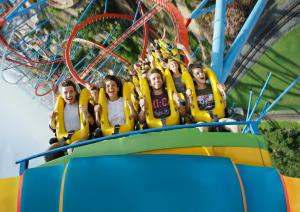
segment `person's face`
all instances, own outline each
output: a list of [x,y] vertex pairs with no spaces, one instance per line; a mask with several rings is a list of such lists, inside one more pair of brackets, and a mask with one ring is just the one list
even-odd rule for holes
[[174,73],[175,72],[178,70],[178,65],[176,61],[171,60],[171,61],[168,62],[169,69]]
[[76,101],[76,92],[73,86],[68,86],[66,87],[62,87],[62,97],[66,103],[66,104],[70,104],[70,105],[75,103]]
[[156,49],[155,52],[155,53],[158,58],[162,58],[162,55],[160,50]]
[[97,89],[92,90],[90,91],[93,98],[96,103],[98,101],[98,97],[99,93]]
[[118,94],[119,88],[116,82],[112,80],[106,80],[105,83],[105,89],[106,93],[108,96],[110,100],[114,100],[114,99],[118,98]]
[[164,61],[161,60],[160,63],[161,65],[165,70],[168,66],[168,64]]
[[194,78],[197,83],[201,84],[205,84],[206,80],[204,71],[200,68],[196,68],[192,70],[192,73]]
[[161,89],[163,84],[163,80],[160,74],[156,73],[152,73],[149,77],[150,85],[153,89],[157,90]]

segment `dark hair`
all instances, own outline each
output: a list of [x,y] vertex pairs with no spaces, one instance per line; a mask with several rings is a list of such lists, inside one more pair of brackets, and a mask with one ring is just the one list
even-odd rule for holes
[[159,62],[163,61],[163,62],[167,63],[169,61],[167,59],[163,58],[159,58]]
[[92,85],[94,86],[91,86],[90,90],[95,90],[99,91],[100,90],[96,85]]
[[116,82],[117,85],[119,89],[118,94],[119,98],[120,97],[124,96],[122,94],[122,90],[123,88],[121,80],[117,77],[113,75],[114,76],[110,75],[106,75],[108,76],[105,76],[104,81],[105,82],[109,80]]
[[203,66],[201,64],[197,63],[195,64],[189,64],[188,66],[188,70],[193,80],[194,84],[196,84],[196,82],[194,78],[193,71],[193,70],[198,68],[202,70],[203,72]]
[[189,64],[188,66],[188,70],[192,75],[192,70],[198,68],[203,69],[203,66],[201,64],[197,63],[193,64]]
[[74,89],[76,93],[76,97],[75,95],[76,100],[79,100],[79,92],[77,90],[76,84],[74,82],[70,80],[65,80],[67,81],[62,82],[60,86],[61,87],[67,87],[72,86]]

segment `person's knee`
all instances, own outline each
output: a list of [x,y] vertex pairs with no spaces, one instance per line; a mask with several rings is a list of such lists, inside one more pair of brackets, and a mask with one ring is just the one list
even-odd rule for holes
[[[239,126],[237,125],[224,125],[224,128],[229,131],[233,133],[239,133],[240,131]],[[228,118],[222,118],[218,121],[222,123],[227,122],[236,122],[236,120]]]
[[[195,127],[201,132],[209,132],[209,127],[205,126],[200,126],[202,127]],[[205,122],[197,122],[197,124],[200,124]]]
[[[57,158],[65,156],[65,152],[63,151],[60,151],[50,154],[44,156],[46,162],[48,162],[52,160],[57,159]],[[46,150],[49,151],[60,147],[59,143],[54,143]]]

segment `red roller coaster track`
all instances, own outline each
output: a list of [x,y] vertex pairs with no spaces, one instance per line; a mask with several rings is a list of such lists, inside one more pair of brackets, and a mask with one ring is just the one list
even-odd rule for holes
[[[84,75],[90,71],[100,60],[108,54],[112,54],[113,49],[117,47],[123,40],[137,29],[147,22],[160,8],[160,7],[164,9],[170,16],[174,26],[177,31],[176,40],[186,46],[189,52],[189,46],[187,28],[186,30],[184,19],[180,13],[175,6],[171,3],[167,1],[152,1],[158,5],[150,12],[144,16],[132,26],[120,37],[109,46],[104,53],[98,56],[86,69],[83,74]],[[96,21],[100,18],[105,18],[117,15],[120,16],[124,16],[119,14],[104,14],[100,15],[94,16],[74,27],[74,29],[71,34],[67,43],[65,53],[66,65],[68,66],[69,70],[78,83],[85,85],[89,84],[83,80],[78,76],[73,67],[70,56],[70,48],[73,39],[77,39],[75,37],[79,30],[92,23]],[[145,55],[146,51],[146,47],[144,42],[143,54],[142,52],[141,57]]]
[[[95,22],[101,19],[111,18],[122,19],[132,21],[134,17],[125,15],[112,13],[113,14],[102,14],[94,16],[86,20],[80,24],[75,26],[72,32],[70,37],[68,38],[65,53],[65,58],[66,64],[73,78],[78,82],[84,85],[89,84],[83,80],[82,80],[87,73],[103,58],[108,54],[111,54],[112,56],[117,58],[125,64],[125,65],[130,66],[129,62],[126,59],[115,53],[113,51],[122,41],[140,27],[144,24],[144,38],[143,49],[140,56],[143,59],[145,55],[147,50],[148,43],[148,39],[149,25],[147,23],[153,15],[161,9],[163,9],[170,17],[174,27],[176,31],[176,41],[182,43],[190,52],[189,47],[188,34],[187,29],[185,25],[185,21],[181,14],[178,10],[170,1],[166,0],[152,0],[152,2],[156,4],[156,7],[150,12],[145,15],[141,6],[141,10],[142,18],[129,28],[124,34],[111,44],[107,47],[79,38],[75,37],[78,31],[86,26]],[[81,79],[77,74],[74,69],[70,56],[70,48],[73,42],[80,42],[89,44],[105,51],[93,60],[83,72]],[[64,62],[64,58],[60,59],[51,61],[35,61],[22,55],[15,50],[6,40],[1,34],[0,36],[0,42],[5,46],[16,56],[28,62],[29,64],[24,63],[5,57],[6,60],[29,68],[37,70],[38,72],[45,73],[45,71],[38,68],[33,65],[36,64],[50,64],[60,62]]]
[[[91,17],[80,24],[75,26],[69,38],[66,46],[65,55],[66,64],[68,67],[72,75],[76,80],[79,83],[84,85],[88,85],[88,83],[83,80],[79,77],[74,69],[73,65],[71,61],[70,52],[71,45],[74,39],[78,39],[75,37],[78,31],[90,24],[102,19],[112,18],[129,20],[132,21],[134,17],[128,15],[113,13],[104,13],[106,14],[102,14]],[[144,36],[144,43],[143,50],[140,57],[144,57],[148,43],[148,33],[149,27],[147,24],[143,23],[145,25]],[[83,74],[87,74],[91,69],[89,65],[88,67],[83,73]],[[114,53],[105,49],[106,51],[106,55],[109,53],[113,55]]]

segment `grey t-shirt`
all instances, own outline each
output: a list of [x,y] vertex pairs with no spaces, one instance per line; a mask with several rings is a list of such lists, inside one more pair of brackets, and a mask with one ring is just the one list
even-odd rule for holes
[[181,80],[181,76],[179,77],[173,77],[174,82],[175,86],[176,89],[178,93],[184,93],[185,91],[185,87],[182,82]]

